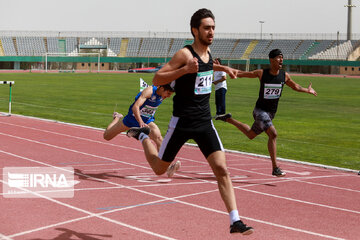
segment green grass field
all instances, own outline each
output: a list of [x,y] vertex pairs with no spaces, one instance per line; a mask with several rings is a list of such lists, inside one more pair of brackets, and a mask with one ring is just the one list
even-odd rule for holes
[[[278,156],[286,158],[360,170],[360,79],[350,78],[292,76],[294,80],[306,88],[310,80],[319,97],[297,92],[285,86],[276,117],[273,122],[278,132]],[[111,120],[116,105],[116,111],[126,114],[128,109],[139,89],[139,77],[151,84],[153,74],[113,74],[37,73],[0,73],[0,81],[15,81],[12,93],[12,109],[13,113],[74,123],[97,127],[105,128]],[[227,111],[232,113],[235,118],[248,124],[253,124],[252,111],[257,98],[259,85],[258,79],[228,79]],[[215,121],[215,125],[222,139],[225,148],[234,150],[267,155],[267,135],[263,133],[253,140],[248,139],[232,125],[223,122]],[[156,121],[164,135],[172,112],[172,99],[167,99],[160,107],[156,116]],[[0,111],[6,112],[8,108],[8,102],[9,88],[7,84],[0,87]],[[214,94],[211,99],[212,112],[215,113]]]

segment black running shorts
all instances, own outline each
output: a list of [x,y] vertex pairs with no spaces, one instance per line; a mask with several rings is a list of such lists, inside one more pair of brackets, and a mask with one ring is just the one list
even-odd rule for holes
[[206,158],[212,153],[219,150],[224,151],[224,149],[218,134],[211,120],[205,121],[200,126],[195,128],[191,128],[188,126],[184,127],[181,123],[181,118],[173,116],[170,121],[168,129],[161,146],[159,152],[159,158],[167,162],[172,162],[180,149],[189,139],[193,139],[198,145],[201,151]]

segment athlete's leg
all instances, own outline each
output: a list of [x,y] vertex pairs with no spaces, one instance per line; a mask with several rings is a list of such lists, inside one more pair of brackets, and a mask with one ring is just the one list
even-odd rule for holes
[[237,120],[233,118],[229,118],[225,121],[233,125],[239,129],[242,132],[250,139],[252,139],[256,137],[257,135],[251,128],[250,126]]
[[220,194],[223,201],[229,214],[230,222],[230,233],[241,233],[244,235],[248,235],[254,232],[253,227],[246,226],[240,219],[238,212],[236,203],[236,199],[230,175],[227,169],[225,155],[224,151],[218,150],[208,155],[207,160],[213,171],[216,177]]
[[269,138],[268,141],[268,149],[272,163],[273,170],[274,169],[277,167],[276,154],[277,156],[277,147],[276,143],[277,137],[277,132],[274,126],[272,125],[265,131],[267,134]]
[[158,127],[154,122],[152,122],[148,124],[148,125],[151,130],[149,136],[156,144],[157,146],[157,151],[159,151],[161,145],[163,140],[160,129]]
[[[209,123],[208,123],[204,123],[204,127],[202,130],[200,129],[195,132],[193,138],[198,145],[201,151],[206,158],[213,172],[216,177],[220,194],[222,198],[229,213],[234,210],[237,210],[235,196],[229,172],[228,172],[226,164],[225,152],[218,134],[211,120]],[[205,125],[209,124],[209,126]]]
[[211,153],[207,158],[207,160],[214,173],[216,177],[220,194],[229,213],[233,210],[237,210],[236,201],[233,187],[229,172],[228,172],[226,164],[225,153],[222,151],[218,151]]
[[221,88],[215,91],[215,97],[216,111],[216,115],[221,115],[226,113],[225,110],[225,96],[226,90],[225,88]]
[[215,91],[215,99],[216,111],[216,115],[220,115],[225,113],[222,113],[221,104],[221,93],[219,89]]
[[110,123],[104,132],[103,136],[105,140],[109,140],[108,141],[112,139],[117,135],[120,133],[125,131],[129,129],[130,128],[125,125],[124,125],[122,120],[123,116],[122,114],[115,114],[114,117],[113,121]]
[[[149,136],[142,132],[136,138],[141,141],[144,150],[145,156],[149,164],[153,170],[155,174],[160,175],[165,173],[171,163],[175,158],[176,155],[182,146],[187,140],[186,136],[174,134],[176,125],[179,118],[173,117],[170,122],[168,130],[165,136],[163,143],[161,144],[159,153],[156,148],[149,137]],[[133,130],[138,131],[140,129],[136,129]],[[130,131],[134,129],[130,129]]]
[[226,96],[225,98],[227,90],[225,88],[221,88],[221,111],[224,115],[226,112]]
[[156,148],[153,144],[149,138],[145,138],[147,139],[143,139],[142,142],[143,147],[146,158],[149,164],[153,170],[155,174],[160,175],[164,174],[171,163],[172,162],[168,162],[161,160],[158,156],[158,152]]

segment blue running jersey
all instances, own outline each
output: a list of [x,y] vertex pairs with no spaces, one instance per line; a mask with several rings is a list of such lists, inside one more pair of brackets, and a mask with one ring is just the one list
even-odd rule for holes
[[[157,87],[153,85],[152,88],[153,91],[151,97],[147,99],[144,103],[140,108],[140,115],[144,123],[148,124],[149,123],[154,121],[155,119],[155,114],[158,107],[162,102],[163,100],[161,96],[160,96],[156,93]],[[129,108],[128,113],[123,120],[124,124],[129,127],[138,127],[139,125],[134,116],[132,109],[133,106],[140,96],[142,92],[139,92],[136,96],[134,101]]]

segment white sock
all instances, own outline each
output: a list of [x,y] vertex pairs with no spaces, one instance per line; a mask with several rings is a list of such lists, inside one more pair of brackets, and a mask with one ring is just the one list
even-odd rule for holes
[[230,223],[231,225],[235,222],[240,220],[239,213],[238,215],[238,210],[232,210],[229,214],[230,219]]
[[143,132],[141,132],[139,136],[139,141],[142,143],[144,139],[149,138],[149,136]]

